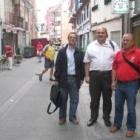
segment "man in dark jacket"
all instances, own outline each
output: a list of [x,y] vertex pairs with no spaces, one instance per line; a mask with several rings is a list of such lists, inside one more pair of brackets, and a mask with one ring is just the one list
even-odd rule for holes
[[60,107],[59,114],[59,125],[61,125],[65,123],[66,122],[66,118],[67,106],[68,94],[70,97],[70,101],[69,120],[74,124],[78,124],[78,121],[76,117],[76,113],[79,100],[79,89],[84,79],[84,69],[83,56],[84,58],[82,51],[80,51],[77,47],[76,49],[77,34],[74,32],[70,32],[68,36],[68,45],[60,50],[59,50],[56,61],[55,67],[55,71],[54,76],[56,80],[56,84],[59,84],[62,96],[62,103]]

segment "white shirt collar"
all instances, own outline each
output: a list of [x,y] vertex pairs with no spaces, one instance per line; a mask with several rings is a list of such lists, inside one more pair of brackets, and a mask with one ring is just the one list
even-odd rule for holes
[[109,41],[107,40],[102,44],[100,44],[96,39],[95,44],[102,45],[108,45],[109,43]]
[[72,52],[76,51],[75,50],[75,48],[72,48],[72,47],[68,45],[68,50]]

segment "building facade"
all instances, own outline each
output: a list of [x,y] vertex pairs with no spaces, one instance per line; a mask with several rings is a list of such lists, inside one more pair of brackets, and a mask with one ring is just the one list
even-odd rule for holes
[[5,49],[4,48],[5,44],[8,44],[12,46],[15,54],[18,48],[20,48],[21,55],[25,54],[24,53],[24,47],[30,46],[30,41],[33,35],[32,34],[32,26],[33,28],[32,21],[32,13],[33,5],[32,0],[0,0],[0,22],[1,20],[0,29],[1,33],[0,34],[1,39],[0,46],[0,55],[4,54],[5,53]]
[[129,19],[127,21],[129,24],[128,31],[133,33],[136,46],[140,48],[140,1],[138,0],[131,0],[131,4],[130,2],[131,8],[130,6],[131,10],[129,16],[127,19]]
[[62,31],[61,32],[62,34],[61,47],[65,46],[68,42],[68,38],[67,38],[69,33],[72,31],[72,24],[67,21],[69,21],[69,17],[68,4],[68,2],[70,1],[66,0],[64,2],[63,0],[62,7],[61,18],[62,16],[61,21],[61,27]]
[[[79,37],[78,38],[78,46],[83,49],[85,50],[90,42],[91,42],[96,39],[95,36],[95,32],[97,28],[97,27],[102,26],[106,27],[108,31],[108,39],[112,39],[113,40],[120,46],[121,46],[122,26],[122,16],[119,14],[112,14],[111,1],[112,0],[104,0],[100,1],[96,0],[69,0],[70,6],[69,4],[70,13],[72,13],[72,14],[69,20],[70,23],[73,23],[74,31],[76,31]],[[115,24],[115,29],[114,27]]]
[[49,37],[50,40],[50,38],[54,40],[55,45],[56,45],[60,46],[61,44],[62,30],[61,26],[62,28],[61,23],[61,17],[62,19],[61,14],[62,8],[62,4],[60,4],[49,8],[46,14],[46,30]]

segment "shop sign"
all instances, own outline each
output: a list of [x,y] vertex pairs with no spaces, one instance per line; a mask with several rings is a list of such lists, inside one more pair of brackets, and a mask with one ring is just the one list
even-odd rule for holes
[[16,27],[12,27],[12,30],[13,34],[17,34],[17,30]]
[[9,33],[12,31],[12,27],[10,25],[6,25],[6,32],[10,32]]
[[139,13],[140,13],[140,0],[135,0],[135,10],[134,10],[136,14]]
[[90,32],[90,24],[89,23],[84,25],[83,26],[82,33],[84,34],[88,32]]
[[133,27],[140,26],[140,17],[136,17],[133,21]]
[[129,12],[129,0],[112,0],[112,12],[115,14],[128,14]]

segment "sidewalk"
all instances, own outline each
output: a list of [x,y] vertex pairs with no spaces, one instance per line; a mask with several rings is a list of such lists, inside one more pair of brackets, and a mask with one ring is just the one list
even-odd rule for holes
[[[119,132],[112,134],[109,132],[109,128],[104,125],[104,122],[102,118],[102,97],[101,100],[100,105],[99,116],[96,124],[95,124],[91,127],[87,127],[86,125],[88,120],[90,117],[90,107],[89,109],[90,104],[90,100],[88,88],[88,84],[86,84],[84,83],[80,91],[80,102],[79,106],[78,115],[80,120],[80,124],[84,130],[83,131],[85,134],[86,140],[90,140],[94,138],[94,140],[125,140],[129,139],[138,140],[140,139],[139,130],[140,132],[140,94],[138,94],[137,99],[137,105],[136,109],[137,113],[137,127],[135,136],[132,138],[126,138],[125,134],[127,129],[125,123],[126,123],[126,119],[127,111],[126,105],[125,104],[124,113],[123,125]],[[111,120],[113,124],[114,116],[114,93],[113,91],[113,95],[112,99],[113,103],[112,107]]]
[[[87,127],[87,122],[90,116],[90,111],[89,107],[90,101],[88,86],[85,82],[80,89],[80,100],[78,108],[77,115],[80,124],[76,126],[70,123],[68,119],[66,123],[62,126],[58,126],[58,109],[53,115],[49,115],[45,112],[50,101],[49,96],[50,92],[50,88],[53,83],[49,81],[49,72],[43,76],[43,80],[41,83],[38,79],[38,77],[36,74],[41,72],[43,68],[43,63],[37,63],[37,58],[32,58],[27,60],[23,61],[22,65],[18,67],[14,67],[12,71],[7,71],[0,73],[0,79],[4,79],[0,81],[0,87],[2,92],[0,93],[1,97],[0,102],[0,140],[128,140],[126,139],[139,140],[140,138],[140,94],[138,94],[137,103],[137,134],[132,138],[125,138],[126,127],[125,126],[127,109],[125,108],[124,118],[123,125],[122,129],[114,134],[109,133],[109,128],[105,126],[102,117],[102,98],[100,105],[99,117],[96,124],[90,127]],[[114,103],[113,104],[113,108],[111,116],[112,116],[111,120],[113,123],[114,111]],[[11,85],[8,87],[10,89],[6,88],[5,84]],[[114,101],[114,95],[112,99]]]

